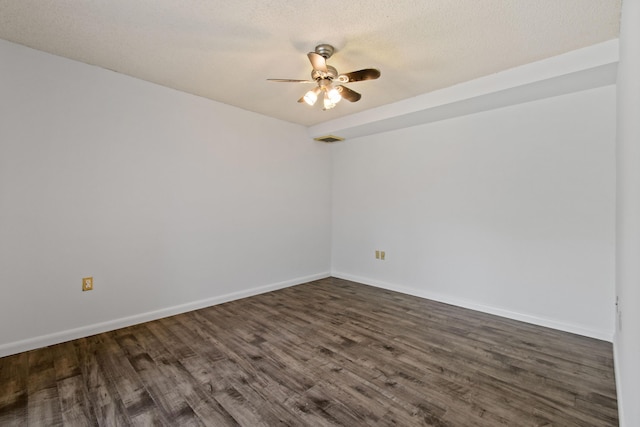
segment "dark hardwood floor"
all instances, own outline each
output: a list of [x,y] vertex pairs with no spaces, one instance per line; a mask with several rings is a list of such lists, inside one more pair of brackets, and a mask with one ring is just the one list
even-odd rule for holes
[[330,278],[0,359],[0,426],[42,425],[113,426],[123,425],[300,426],[346,425],[351,426],[613,426],[618,424],[611,344],[334,278]]

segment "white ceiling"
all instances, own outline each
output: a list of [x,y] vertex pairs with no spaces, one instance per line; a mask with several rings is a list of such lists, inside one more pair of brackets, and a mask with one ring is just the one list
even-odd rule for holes
[[[619,31],[620,0],[372,0],[366,1],[248,0],[0,0],[0,38],[259,113],[308,126],[401,100],[615,38]],[[378,80],[353,83],[346,85],[364,95],[358,103],[341,102],[335,109],[327,111],[295,102],[310,86],[297,84],[267,82],[267,78],[309,79],[311,67],[306,55],[319,43],[333,44],[337,51],[328,62],[342,72],[372,67],[380,69],[383,76]]]

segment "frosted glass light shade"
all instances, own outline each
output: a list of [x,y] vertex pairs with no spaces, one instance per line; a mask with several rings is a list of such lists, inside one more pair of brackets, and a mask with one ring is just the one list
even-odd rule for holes
[[328,91],[327,95],[331,103],[335,104],[339,102],[342,98],[340,92],[337,88],[332,88],[332,89]]
[[313,106],[317,100],[318,95],[317,94],[317,88],[312,90],[311,90],[306,93],[303,98],[306,103],[311,106]]

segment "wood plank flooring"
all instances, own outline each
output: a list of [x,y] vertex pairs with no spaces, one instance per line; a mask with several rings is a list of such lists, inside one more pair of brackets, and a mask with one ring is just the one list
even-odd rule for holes
[[336,426],[618,426],[611,344],[338,279],[330,278],[0,359],[0,426],[125,426],[132,425],[201,426]]

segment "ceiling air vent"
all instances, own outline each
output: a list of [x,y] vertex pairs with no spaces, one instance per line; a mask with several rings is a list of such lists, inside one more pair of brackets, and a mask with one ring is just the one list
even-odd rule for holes
[[327,136],[323,136],[314,138],[314,140],[323,142],[328,143],[332,143],[340,141],[344,141],[345,138],[340,137],[332,135],[325,135]]

